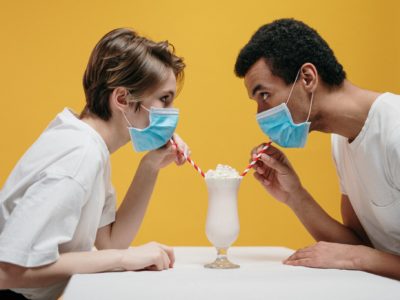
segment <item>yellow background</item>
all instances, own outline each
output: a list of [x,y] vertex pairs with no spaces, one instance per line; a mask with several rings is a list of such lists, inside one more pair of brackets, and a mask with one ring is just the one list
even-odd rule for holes
[[[85,103],[81,80],[89,55],[96,42],[107,32],[117,27],[132,27],[142,34],[156,40],[168,40],[174,44],[178,54],[184,56],[187,64],[185,85],[175,104],[182,110],[178,132],[191,147],[194,159],[204,169],[214,168],[217,163],[229,164],[240,170],[246,166],[251,148],[266,140],[255,122],[256,105],[248,99],[242,80],[234,77],[233,68],[238,52],[260,25],[282,17],[295,17],[317,29],[334,50],[352,82],[360,86],[374,90],[400,93],[400,49],[399,34],[400,6],[398,1],[221,1],[93,1],[89,4],[81,1],[0,1],[0,53],[1,61],[0,84],[0,187],[4,183],[16,162],[58,112],[67,106],[79,112]],[[209,245],[204,231],[207,203],[206,189],[202,178],[188,165],[182,167],[170,166],[162,171],[141,230],[134,245],[154,240],[173,245]],[[289,209],[271,198],[251,175],[244,178],[239,195],[241,234],[235,245],[279,245],[297,248],[312,243],[312,239]],[[331,158],[329,134],[312,133],[306,149],[287,151],[304,184],[326,210],[340,220],[338,182]],[[121,201],[141,158],[128,144],[112,156],[113,182]]]

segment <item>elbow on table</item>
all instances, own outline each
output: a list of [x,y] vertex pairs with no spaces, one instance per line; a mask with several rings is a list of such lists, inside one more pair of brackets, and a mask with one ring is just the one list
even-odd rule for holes
[[26,270],[26,268],[12,264],[1,262],[0,263],[0,290],[14,288],[18,287],[18,284],[20,281],[21,274]]

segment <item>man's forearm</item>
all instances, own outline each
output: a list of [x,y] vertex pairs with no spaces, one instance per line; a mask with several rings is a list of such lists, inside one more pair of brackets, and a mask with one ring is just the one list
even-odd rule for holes
[[363,242],[351,229],[340,223],[328,215],[319,205],[306,190],[302,189],[297,195],[293,195],[292,199],[288,203],[289,207],[291,208],[308,231],[314,238],[315,240],[348,244],[363,244]]
[[22,288],[45,287],[67,279],[74,274],[85,273],[95,273],[99,272],[110,271],[121,268],[121,262],[122,254],[120,250],[101,250],[103,251],[83,252],[74,252],[62,254],[56,262],[42,267],[28,268],[6,263],[0,263],[0,289]]
[[388,253],[381,251],[368,247],[363,247],[363,253],[356,259],[355,264],[356,269],[395,279],[400,280],[400,256]]
[[158,176],[158,170],[154,169],[145,158],[141,162],[133,180],[123,201],[117,212],[116,219],[111,228],[110,237],[110,248],[117,248],[121,249],[129,247],[130,244],[136,235],[142,222]]

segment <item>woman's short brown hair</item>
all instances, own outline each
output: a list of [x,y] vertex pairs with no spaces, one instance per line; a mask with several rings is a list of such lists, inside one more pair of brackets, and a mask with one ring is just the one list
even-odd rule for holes
[[86,99],[86,105],[80,116],[82,117],[89,114],[93,114],[106,121],[110,119],[112,115],[109,104],[109,97],[113,90],[118,87],[125,87],[131,95],[138,99],[144,94],[156,88],[168,76],[168,71],[172,69],[176,77],[178,83],[182,82],[184,73],[183,72],[185,65],[182,58],[175,55],[173,46],[167,41],[159,42],[155,42],[140,36],[133,30],[125,28],[119,28],[107,33],[97,44],[91,54],[83,79],[83,83]]

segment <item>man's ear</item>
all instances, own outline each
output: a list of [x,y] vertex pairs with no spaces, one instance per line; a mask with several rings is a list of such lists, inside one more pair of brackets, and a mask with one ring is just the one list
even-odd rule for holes
[[304,87],[306,91],[310,93],[314,93],[318,85],[318,72],[316,67],[311,63],[306,63],[302,65],[300,73],[300,78]]
[[109,100],[111,109],[115,108],[116,109],[120,111],[127,111],[129,107],[128,94],[129,96],[128,90],[127,92],[126,88],[120,87],[118,87],[114,89],[110,95]]

